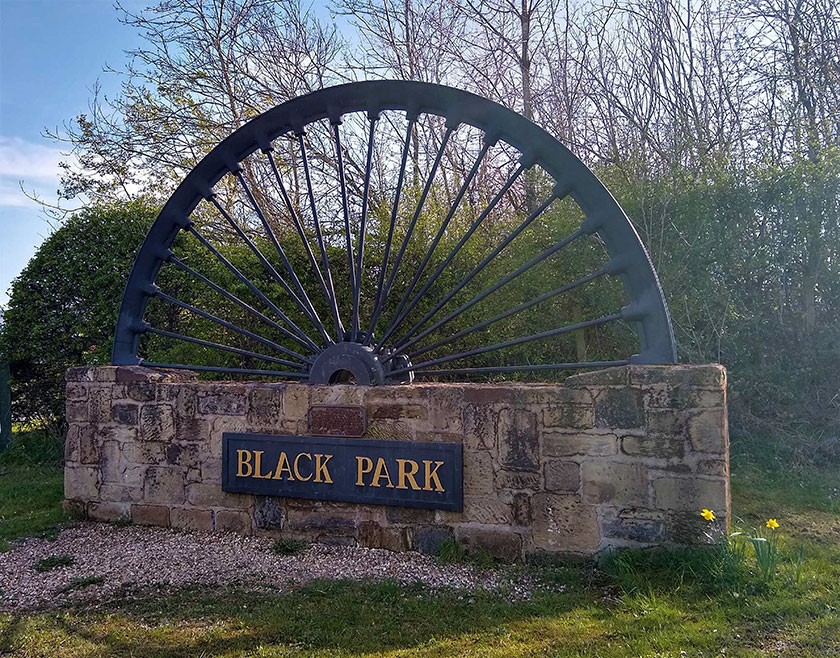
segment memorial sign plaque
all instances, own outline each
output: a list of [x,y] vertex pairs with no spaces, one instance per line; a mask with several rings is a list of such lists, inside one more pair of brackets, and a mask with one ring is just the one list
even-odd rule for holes
[[363,439],[341,439],[328,437],[225,433],[223,437],[223,476],[222,487],[223,491],[285,497],[462,511],[463,506],[462,445],[455,443],[398,441]]

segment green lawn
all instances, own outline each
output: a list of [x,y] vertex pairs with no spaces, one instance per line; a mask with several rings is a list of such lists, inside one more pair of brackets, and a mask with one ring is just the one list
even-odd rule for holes
[[[562,563],[510,567],[513,575],[527,570],[549,587],[528,602],[509,603],[500,595],[429,591],[422,587],[404,587],[392,582],[318,582],[286,595],[229,590],[192,589],[162,598],[151,593],[143,600],[25,614],[0,614],[0,654],[24,657],[53,656],[285,656],[599,656],[782,656],[799,657],[840,655],[840,509],[837,501],[838,473],[772,477],[747,469],[733,478],[733,510],[748,525],[757,525],[772,515],[780,521],[782,559],[776,579],[766,585],[756,573],[751,555],[744,566],[732,565],[709,551],[629,552],[606,563],[601,569]],[[0,477],[0,538],[44,530],[60,520],[60,470],[46,467],[4,468]],[[804,559],[798,584],[795,577],[800,546]],[[43,489],[28,483],[45,482]]]

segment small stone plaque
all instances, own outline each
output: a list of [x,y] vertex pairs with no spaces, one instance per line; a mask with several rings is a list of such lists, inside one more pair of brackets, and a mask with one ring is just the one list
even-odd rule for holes
[[366,417],[365,408],[360,406],[338,405],[313,405],[309,407],[308,418],[308,428],[310,433],[317,435],[352,437],[361,437],[366,431]]

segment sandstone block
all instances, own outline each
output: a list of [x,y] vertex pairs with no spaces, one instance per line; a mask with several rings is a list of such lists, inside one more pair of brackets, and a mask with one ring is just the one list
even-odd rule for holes
[[513,471],[502,469],[496,472],[494,479],[495,487],[499,490],[537,490],[541,488],[541,476],[539,472],[523,471]]
[[643,427],[645,423],[642,392],[638,389],[626,388],[606,389],[597,396],[594,404],[595,426],[600,428],[619,429],[629,429]]
[[140,525],[169,526],[169,508],[164,506],[142,505],[131,505],[131,516],[133,523]]
[[489,496],[465,496],[463,513],[458,521],[491,525],[511,525],[513,521],[511,506],[495,495]]
[[723,408],[700,411],[691,418],[688,424],[688,432],[692,447],[695,452],[705,452],[722,454],[728,446],[728,432],[726,414]]
[[567,404],[563,405],[554,406],[543,409],[543,425],[548,428],[564,428],[585,429],[592,428],[595,422],[594,413],[594,409],[592,405]]
[[97,468],[90,466],[66,466],[64,472],[64,478],[65,498],[73,500],[91,501],[98,499],[99,489],[99,477]]
[[93,502],[88,505],[87,514],[89,518],[99,520],[112,522],[130,518],[130,503],[120,502]]
[[619,366],[575,375],[568,377],[564,383],[565,386],[574,388],[585,387],[618,386],[626,385],[630,384],[630,376],[631,366]]
[[83,399],[68,399],[65,406],[66,416],[68,423],[85,422],[90,421],[89,417],[88,410],[89,409],[87,400]]
[[466,449],[471,451],[484,450],[493,450],[496,446],[496,438],[498,430],[498,413],[491,406],[471,404],[466,406],[462,413],[462,421],[464,429],[464,444]]
[[231,510],[217,510],[215,517],[215,530],[218,532],[232,532],[242,534],[250,534],[251,530],[251,519],[250,515],[247,511]]
[[424,554],[435,555],[439,553],[442,544],[449,539],[453,539],[454,535],[453,528],[446,526],[431,526],[429,527],[414,528],[413,531],[409,531],[410,544],[412,549]]
[[185,492],[184,473],[180,468],[168,466],[151,466],[147,468],[144,484],[144,499],[147,503],[171,505],[183,504],[185,500]]
[[722,459],[708,459],[706,460],[700,460],[697,464],[697,472],[701,474],[722,477],[728,477],[729,473],[729,469],[727,461]]
[[601,510],[600,528],[602,536],[606,538],[612,538],[650,544],[658,544],[666,540],[666,526],[661,514],[654,510],[640,510],[636,508],[614,508],[606,507]]
[[256,496],[255,500],[254,521],[257,528],[265,530],[280,529],[283,527],[284,517],[283,500],[279,498],[266,496]]
[[172,508],[170,511],[170,525],[174,528],[186,530],[208,532],[213,530],[213,512],[210,510],[192,509]]
[[435,510],[416,508],[406,508],[387,506],[385,512],[387,523],[396,524],[404,524],[427,525],[433,524],[435,519]]
[[119,484],[121,483],[101,482],[99,489],[99,498],[104,501],[108,501],[128,503],[133,503],[142,502],[144,493],[142,486]]
[[578,496],[542,493],[537,493],[531,500],[533,523],[533,541],[536,549],[554,552],[591,552],[598,548],[600,540],[600,534],[595,506],[583,504]]
[[463,485],[465,494],[491,494],[494,490],[493,460],[489,452],[485,451],[475,451],[465,450],[463,457]]
[[510,469],[523,470],[537,470],[539,466],[539,446],[537,434],[537,421],[535,413],[528,411],[516,409],[503,409],[499,415],[499,458],[503,466]]
[[624,505],[645,505],[647,501],[647,470],[643,465],[604,461],[588,461],[583,464],[581,469],[582,489],[582,499],[584,503],[593,504],[610,503]]
[[254,431],[276,431],[283,419],[283,401],[285,385],[280,384],[255,387],[250,390],[247,417],[247,421]]
[[559,460],[551,460],[546,462],[544,466],[545,487],[546,491],[557,492],[572,493],[577,492],[580,487],[581,480],[580,473],[580,466],[578,463]]
[[222,491],[220,484],[198,482],[188,484],[186,488],[186,499],[189,504],[198,507],[221,507],[235,509],[242,509],[250,507],[254,497],[250,494],[245,494],[231,493]]
[[653,484],[656,506],[662,509],[692,511],[698,512],[704,508],[712,509],[717,513],[722,512],[728,508],[726,482],[722,479],[700,479],[692,477],[666,476],[653,478]]
[[169,404],[151,403],[142,405],[139,416],[139,423],[140,437],[142,441],[160,441],[167,442],[172,440],[175,430],[174,408]]
[[137,425],[139,417],[139,409],[137,404],[131,403],[117,403],[112,405],[111,410],[111,417],[112,421],[119,424],[132,426]]
[[528,526],[531,522],[531,511],[530,494],[522,492],[513,494],[511,507],[514,524],[520,526]]
[[198,395],[198,413],[204,415],[230,415],[237,416],[244,415],[246,410],[246,398],[244,388],[240,386],[233,387],[223,386],[217,386],[209,391],[201,391]]
[[685,441],[682,435],[675,436],[658,433],[653,433],[645,436],[626,436],[621,439],[622,452],[627,455],[654,458],[680,458],[684,456],[685,446]]
[[457,528],[457,538],[465,544],[468,552],[473,554],[486,552],[498,558],[508,561],[513,561],[519,558],[522,552],[522,538],[520,534],[509,530],[492,529],[461,526]]
[[365,522],[360,525],[359,530],[359,544],[364,547],[373,548],[380,548],[398,552],[408,550],[409,545],[408,532],[403,528],[384,527],[372,522]]
[[83,400],[87,398],[87,387],[84,383],[67,381],[65,392],[67,400]]
[[603,456],[615,455],[618,451],[618,440],[616,434],[588,434],[580,433],[576,434],[564,433],[545,433],[543,440],[543,451],[548,456],[560,457],[578,455]]
[[726,386],[726,371],[721,365],[665,365],[663,366],[632,366],[630,370],[630,381],[632,385],[665,384],[686,386],[702,388],[721,389]]
[[149,402],[155,400],[155,385],[149,382],[140,381],[125,384],[125,390],[127,398],[139,402]]

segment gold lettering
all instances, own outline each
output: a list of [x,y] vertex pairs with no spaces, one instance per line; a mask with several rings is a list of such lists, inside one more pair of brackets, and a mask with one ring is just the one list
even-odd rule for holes
[[[334,455],[325,455],[316,453],[315,479],[314,482],[334,483],[327,468],[327,463]],[[324,458],[322,462],[322,457]]]
[[[396,459],[398,466],[398,482],[397,489],[409,489],[406,485],[406,480],[410,481],[411,488],[415,490],[421,490],[414,477],[418,472],[419,468],[418,463],[413,460],[403,459]],[[409,470],[406,469],[406,464],[409,464]]]
[[[251,453],[247,450],[237,450],[238,464],[237,477],[248,477],[252,474],[253,470],[251,463]],[[247,473],[242,470],[244,466],[248,467]]]
[[[363,475],[372,471],[373,463],[371,459],[367,457],[356,456],[357,464],[357,475],[356,486],[364,486]],[[363,463],[367,465],[363,468]]]
[[296,478],[301,481],[307,481],[313,477],[311,473],[305,478],[301,476],[299,469],[299,460],[304,456],[310,460],[311,463],[312,457],[310,453],[299,453],[294,460],[294,473]]
[[429,460],[423,460],[425,468],[425,485],[423,489],[427,491],[431,491],[430,481],[434,480],[435,484],[435,491],[440,492],[445,491],[437,474],[437,470],[445,463],[442,461],[435,461],[434,469],[430,468],[433,462]]
[[287,481],[294,481],[290,464],[286,454],[284,451],[280,453],[274,475],[272,479],[282,480],[284,471],[287,475]]
[[267,475],[261,475],[261,457],[264,451],[254,451],[255,459],[254,457],[254,462],[253,477],[260,479],[271,479],[272,475],[272,471],[269,471]]
[[381,456],[377,461],[375,469],[372,478],[370,487],[380,487],[379,480],[384,478],[387,482],[386,488],[393,488],[393,485],[389,476],[385,461]]

